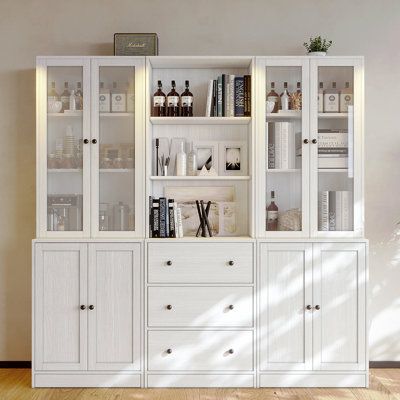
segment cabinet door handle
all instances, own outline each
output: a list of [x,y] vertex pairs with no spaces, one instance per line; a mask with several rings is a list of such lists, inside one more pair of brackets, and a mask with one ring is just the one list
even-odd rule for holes
[[320,310],[321,306],[320,308],[320,305],[316,305],[315,308],[316,310]]
[[171,266],[172,265],[172,261],[170,260],[169,259],[166,263],[166,265]]
[[86,306],[85,305],[81,305],[80,308],[81,310],[85,310],[86,308]]
[[89,305],[89,310],[94,310],[95,306],[94,308],[94,305]]
[[307,310],[311,310],[312,308],[312,306],[311,305],[307,305],[306,308]]
[[235,309],[234,308],[234,305],[230,305],[227,307],[231,310]]
[[167,349],[166,352],[167,354],[171,354],[172,353],[172,349],[168,348],[170,349]]
[[232,260],[231,259],[228,263],[229,266],[233,266],[234,265],[234,261]]
[[167,310],[172,310],[173,306],[172,308],[172,305],[168,304],[166,307]]
[[233,354],[234,352],[234,350],[233,349],[229,349],[228,352],[229,354]]
[[309,139],[305,138],[307,139],[304,139],[303,142],[304,144],[308,144],[309,143]]
[[317,143],[317,139],[312,139],[312,143],[315,144]]
[[96,144],[97,143],[97,139],[92,139],[92,144]]
[[89,140],[87,139],[85,139],[83,140],[84,144],[88,144],[89,142]]

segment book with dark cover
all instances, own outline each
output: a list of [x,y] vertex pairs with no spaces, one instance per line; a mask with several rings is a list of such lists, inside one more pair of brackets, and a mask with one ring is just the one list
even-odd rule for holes
[[234,82],[234,113],[235,117],[243,117],[244,115],[244,78],[240,76],[236,76]]
[[251,76],[249,75],[244,75],[244,116],[251,116]]
[[217,80],[214,80],[213,83],[212,103],[212,111],[211,116],[215,117],[218,115],[217,112]]
[[153,213],[153,197],[151,196],[149,196],[149,237],[154,237],[153,234],[154,234],[153,229],[154,218]]
[[167,236],[167,199],[164,197],[160,197],[159,202],[159,237],[162,238],[166,238]]
[[222,86],[223,88],[222,81],[222,76],[219,76],[217,82],[217,115],[218,117],[222,117],[223,104],[222,101],[223,95]]
[[160,238],[159,223],[160,212],[159,205],[159,199],[154,199],[153,197],[152,202],[152,225],[153,235],[152,237],[156,238]]
[[222,115],[220,116],[225,117],[226,115],[226,111],[227,97],[226,99],[227,91],[227,79],[226,74],[222,74],[222,111]]
[[168,213],[169,233],[169,237],[172,238],[176,238],[175,224],[174,209],[173,207],[174,199],[168,199]]

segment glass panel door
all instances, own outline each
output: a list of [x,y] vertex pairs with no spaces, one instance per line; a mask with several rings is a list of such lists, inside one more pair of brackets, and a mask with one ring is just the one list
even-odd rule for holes
[[308,62],[306,67],[298,64],[282,62],[282,65],[266,65],[265,70],[265,111],[266,115],[265,132],[265,169],[266,173],[265,194],[265,228],[267,237],[301,236],[305,231],[308,235],[308,182],[308,131],[307,127],[308,123]]
[[84,227],[83,194],[84,196],[83,149],[84,118],[83,114],[86,107],[86,98],[87,94],[83,89],[84,70],[83,65],[73,65],[71,66],[48,66],[46,87],[47,91],[47,100],[46,104],[47,114],[47,178],[47,231],[70,232],[83,232]]

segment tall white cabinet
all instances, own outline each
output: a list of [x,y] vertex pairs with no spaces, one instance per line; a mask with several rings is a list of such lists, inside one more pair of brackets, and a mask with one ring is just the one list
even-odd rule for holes
[[[33,242],[33,340],[32,385],[38,387],[313,387],[317,386],[358,387],[368,386],[366,297],[368,247],[364,238],[363,141],[363,57],[182,57],[37,57],[37,237]],[[226,202],[229,217],[211,238],[199,238],[189,225],[183,238],[150,238],[148,197],[177,196],[185,191],[206,201],[213,195]],[[208,83],[221,74],[251,77],[251,116],[205,117]],[[173,156],[167,175],[157,174],[156,139],[161,152],[171,152],[182,140],[187,151],[193,146],[199,154],[209,154],[217,175],[175,176]],[[176,81],[179,94],[186,79],[194,95],[193,117],[155,117],[152,112],[152,97],[160,79],[167,94],[171,79]],[[280,96],[286,83],[291,94],[289,111],[269,108],[271,85]],[[229,146],[240,152],[240,163],[234,172],[227,167],[225,159]],[[72,104],[65,90],[78,92],[77,105]],[[267,213],[273,191],[277,214]]]

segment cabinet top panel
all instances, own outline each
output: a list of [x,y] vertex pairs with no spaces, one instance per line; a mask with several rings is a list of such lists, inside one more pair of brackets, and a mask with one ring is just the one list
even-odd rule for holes
[[255,58],[251,56],[151,56],[147,58],[152,68],[249,68]]

